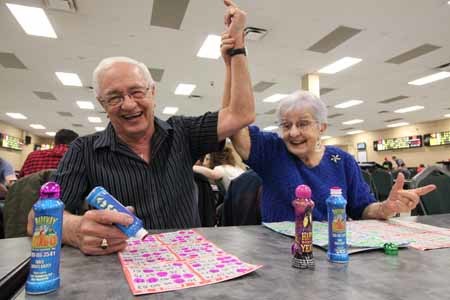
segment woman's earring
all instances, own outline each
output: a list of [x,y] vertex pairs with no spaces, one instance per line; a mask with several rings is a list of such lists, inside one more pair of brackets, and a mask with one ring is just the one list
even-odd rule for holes
[[315,151],[317,152],[321,151],[322,147],[320,135],[318,139],[316,142],[315,147]]

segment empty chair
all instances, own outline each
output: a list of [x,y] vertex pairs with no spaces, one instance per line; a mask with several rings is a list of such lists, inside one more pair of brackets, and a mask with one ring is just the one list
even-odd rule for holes
[[11,187],[6,196],[4,210],[4,222],[5,238],[22,237],[27,235],[27,220],[28,214],[34,203],[38,200],[40,188],[43,184],[49,181],[51,176],[54,172],[54,170],[44,170],[21,178],[13,185]]
[[213,191],[210,183],[207,177],[199,173],[194,172],[194,178],[198,191],[198,208],[202,227],[211,227],[215,226],[216,222],[216,209],[215,211],[216,203],[216,197]]
[[393,184],[393,178],[391,174],[391,173],[386,170],[382,169],[375,169],[371,174],[374,186],[375,186],[376,190],[376,196],[377,200],[382,201],[386,199],[387,199]]
[[[417,188],[431,184],[436,185],[437,189],[434,191],[427,194],[428,195],[421,196],[420,202],[423,211],[425,215],[437,214],[450,213],[450,178],[449,174],[440,169],[427,170],[428,168],[425,170],[415,178]],[[424,172],[425,174],[421,176]]]
[[374,184],[373,179],[369,171],[365,169],[361,169],[361,172],[364,179],[367,184],[368,184],[371,191],[374,196],[378,199],[377,197],[377,193],[376,188]]
[[261,224],[260,204],[262,180],[253,170],[249,170],[232,180],[229,187],[224,200],[221,219],[221,225],[226,226],[253,225]]

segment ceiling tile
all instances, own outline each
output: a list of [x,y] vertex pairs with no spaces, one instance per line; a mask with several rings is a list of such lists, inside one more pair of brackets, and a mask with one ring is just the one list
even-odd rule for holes
[[186,12],[189,0],[154,0],[153,2],[152,17],[151,15],[150,25],[154,26],[165,27],[175,29],[180,29],[182,22]]

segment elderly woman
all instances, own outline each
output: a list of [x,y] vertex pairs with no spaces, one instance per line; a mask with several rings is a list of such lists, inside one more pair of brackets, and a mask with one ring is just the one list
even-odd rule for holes
[[310,186],[312,190],[312,198],[315,203],[313,214],[314,220],[327,220],[326,199],[329,195],[330,188],[336,186],[340,187],[344,196],[347,200],[347,212],[349,217],[353,219],[386,219],[399,213],[409,211],[416,207],[419,201],[419,197],[435,189],[433,185],[411,190],[403,190],[404,176],[400,173],[388,197],[384,202],[377,202],[362,177],[358,164],[350,154],[334,146],[322,146],[320,138],[327,128],[327,109],[322,100],[309,92],[298,91],[281,100],[278,109],[278,117],[280,134],[263,132],[256,126],[245,128],[232,138],[235,148],[248,165],[258,173],[263,180],[263,192],[261,208],[263,222],[272,222],[290,220],[294,220],[294,213],[291,203],[295,196],[295,188],[302,183]]

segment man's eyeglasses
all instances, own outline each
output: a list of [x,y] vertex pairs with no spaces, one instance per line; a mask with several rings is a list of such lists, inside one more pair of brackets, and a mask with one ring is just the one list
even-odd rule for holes
[[132,99],[136,101],[138,101],[143,100],[146,96],[150,88],[151,87],[146,87],[148,88],[144,88],[134,89],[124,94],[113,94],[109,95],[104,98],[99,97],[99,101],[106,104],[111,107],[117,106],[123,103],[124,100],[126,96],[128,96]]

